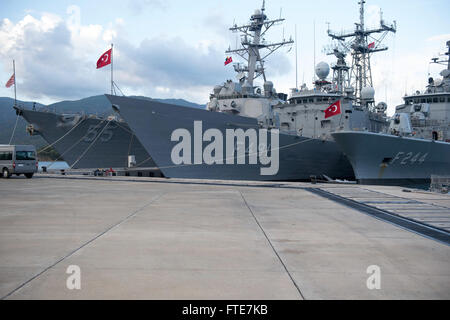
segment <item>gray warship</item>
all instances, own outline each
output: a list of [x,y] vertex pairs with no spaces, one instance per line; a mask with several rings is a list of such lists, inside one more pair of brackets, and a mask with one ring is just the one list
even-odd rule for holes
[[[384,50],[388,48],[367,49],[367,34],[362,21],[361,26],[365,36],[357,39],[361,47],[348,48],[357,61],[351,69],[345,62],[345,50],[337,48],[332,52],[339,60],[333,67],[333,80],[327,81],[329,66],[322,63],[315,68],[319,79],[314,84],[312,91],[304,85],[300,90],[294,89],[289,98],[285,94],[277,93],[272,82],[266,80],[265,59],[276,50],[293,43],[292,39],[268,44],[263,37],[271,27],[285,19],[267,20],[264,5],[250,17],[250,22],[242,26],[235,25],[229,30],[241,32],[241,47],[234,49],[228,48],[225,54],[235,54],[246,60],[247,64],[235,63],[234,68],[237,74],[237,82],[230,80],[214,88],[206,110],[190,110],[173,105],[124,97],[107,95],[114,109],[130,126],[159,168],[166,177],[241,180],[309,180],[313,176],[325,176],[332,179],[354,179],[354,174],[351,165],[332,138],[331,132],[338,129],[368,128],[378,133],[386,124],[385,115],[386,105],[382,103],[375,106],[373,89],[362,85],[358,91],[351,86],[353,73],[358,83],[365,84],[370,77],[358,64],[370,62],[370,53]],[[336,101],[342,101],[342,111],[340,115],[326,120],[324,110]],[[374,32],[395,32],[395,26],[388,26],[382,22],[382,26]],[[264,80],[262,88],[253,81],[260,77]],[[330,32],[330,36],[340,39],[343,35],[335,35]],[[361,1],[362,14],[365,2]]]
[[446,53],[447,59],[434,58],[432,62],[446,65],[446,69],[441,72],[442,79],[429,78],[427,87],[425,91],[417,91],[413,94],[404,96],[404,104],[396,107],[396,112],[392,118],[387,132],[383,133],[355,132],[339,132],[333,133],[333,137],[349,159],[354,169],[357,180],[365,184],[396,184],[405,185],[429,183],[432,176],[450,176],[450,40],[446,44],[448,48]]
[[66,161],[72,169],[89,168],[123,168],[131,166],[148,167],[155,167],[155,164],[145,149],[125,122],[116,116],[102,117],[91,114],[74,113],[68,114],[51,112],[50,110],[43,108],[36,110],[15,106],[16,112],[28,122],[27,131],[32,135],[41,135],[49,145],[53,146],[60,155],[60,160]]

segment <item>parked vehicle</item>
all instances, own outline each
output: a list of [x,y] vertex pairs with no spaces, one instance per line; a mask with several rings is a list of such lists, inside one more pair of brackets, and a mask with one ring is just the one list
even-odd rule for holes
[[24,174],[28,178],[32,178],[35,172],[37,172],[38,166],[37,155],[36,148],[31,145],[0,145],[0,175],[6,178],[10,178],[14,174],[18,176]]

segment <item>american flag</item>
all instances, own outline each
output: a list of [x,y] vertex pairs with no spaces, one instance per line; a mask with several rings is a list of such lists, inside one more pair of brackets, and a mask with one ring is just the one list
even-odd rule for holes
[[6,84],[6,88],[8,88],[12,86],[14,83],[15,85],[15,74],[13,74],[7,82]]

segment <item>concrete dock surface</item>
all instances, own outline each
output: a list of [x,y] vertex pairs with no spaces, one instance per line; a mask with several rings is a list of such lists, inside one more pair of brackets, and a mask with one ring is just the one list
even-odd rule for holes
[[[308,188],[319,188],[330,193],[355,199],[359,198],[372,205],[418,219],[445,232],[450,222],[450,196],[423,192],[404,193],[400,187],[344,185],[314,185],[306,183],[251,183],[209,182],[151,178],[112,177],[96,178],[36,175],[31,181],[23,178],[0,179],[0,297],[4,299],[311,299],[450,299],[450,246],[313,193]],[[69,266],[79,266],[81,289],[68,289]],[[367,285],[369,278],[379,285],[379,289]],[[372,274],[373,266],[380,270]]]

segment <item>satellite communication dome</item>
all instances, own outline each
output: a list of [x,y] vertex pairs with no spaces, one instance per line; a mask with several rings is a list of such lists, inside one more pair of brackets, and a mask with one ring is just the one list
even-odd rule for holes
[[260,15],[261,13],[262,12],[258,9],[256,9],[254,13],[254,15]]
[[324,80],[329,75],[330,69],[329,65],[325,62],[321,62],[317,64],[315,68],[316,75],[317,75],[319,79]]
[[364,100],[373,100],[375,95],[375,89],[372,87],[364,87],[361,92],[361,98]]

